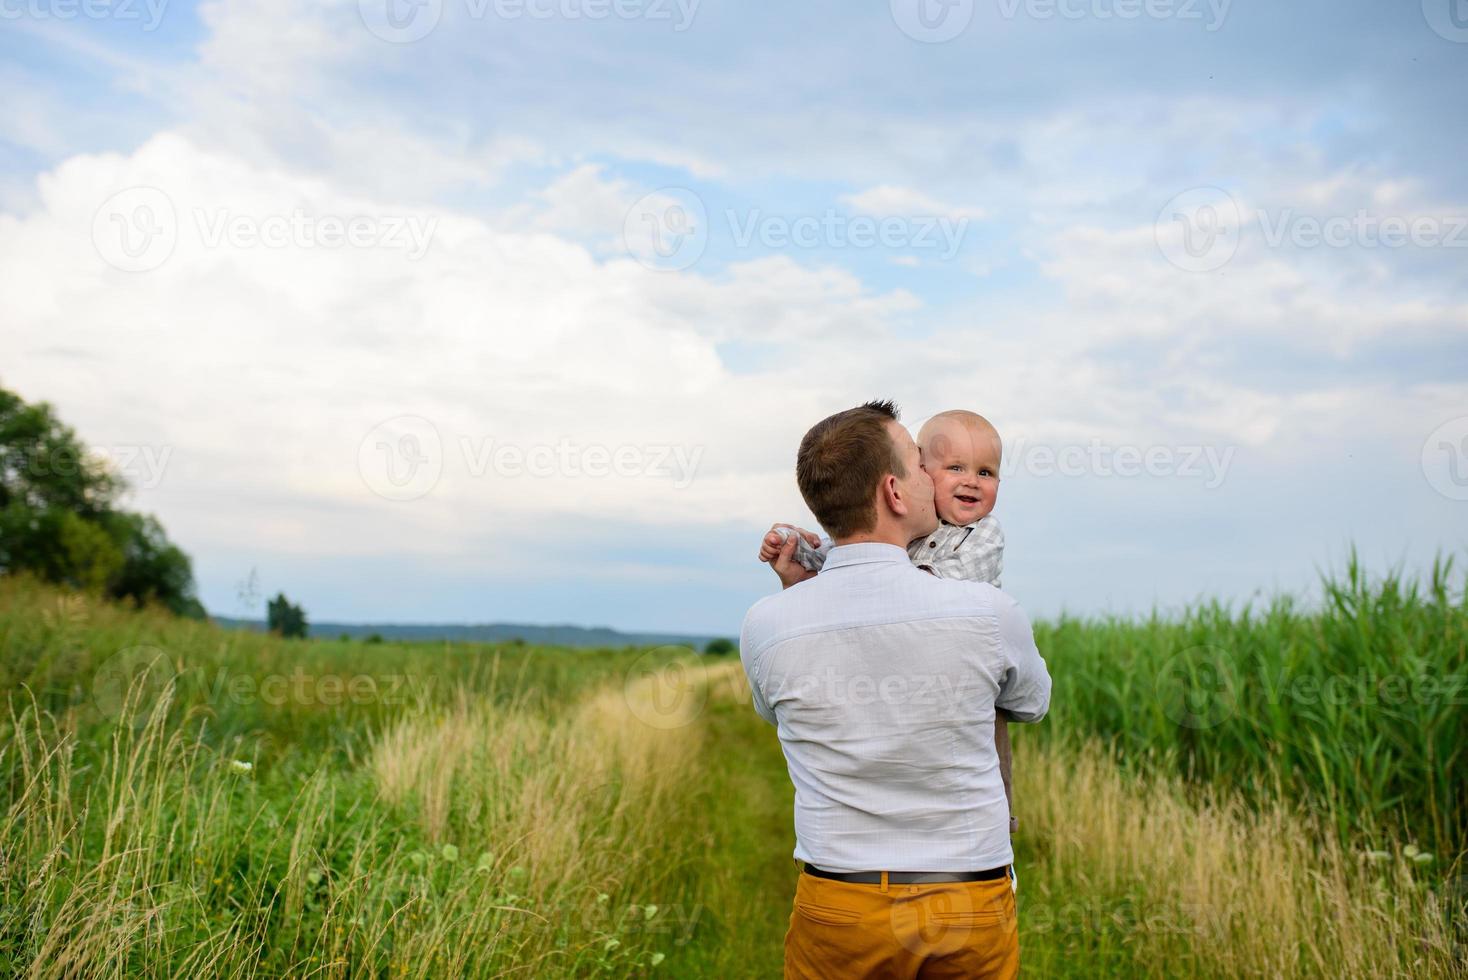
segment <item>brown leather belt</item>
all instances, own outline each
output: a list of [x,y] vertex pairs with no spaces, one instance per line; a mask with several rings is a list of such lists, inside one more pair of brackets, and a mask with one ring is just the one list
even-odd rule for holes
[[[920,884],[966,882],[1000,879],[1008,876],[1009,866],[1005,865],[986,870],[966,872],[886,872],[888,884]],[[804,872],[819,877],[851,883],[881,884],[883,871],[868,871],[844,873],[824,870],[807,863],[803,867]]]

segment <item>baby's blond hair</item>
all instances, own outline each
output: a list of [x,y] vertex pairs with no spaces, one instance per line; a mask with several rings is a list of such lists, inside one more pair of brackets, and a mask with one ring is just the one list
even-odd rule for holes
[[1002,440],[996,428],[984,417],[968,410],[954,409],[938,413],[929,418],[922,426],[916,440],[919,447],[925,451],[930,448],[931,440],[945,422],[956,422],[972,433],[991,437],[1002,457]]

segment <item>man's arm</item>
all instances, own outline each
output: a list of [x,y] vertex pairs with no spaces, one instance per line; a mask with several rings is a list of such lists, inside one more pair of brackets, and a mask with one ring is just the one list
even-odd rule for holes
[[994,741],[1007,803],[1010,811],[1009,829],[1011,834],[1017,832],[1017,819],[1014,815],[1014,801],[1012,783],[1012,748],[1010,742],[1007,711],[997,707],[994,731]]
[[760,716],[772,725],[777,724],[775,715],[762,694],[754,666],[754,656],[757,651],[756,646],[758,642],[757,631],[751,628],[751,614],[747,614],[741,628],[739,651],[751,690],[753,707]]
[[1020,607],[1008,594],[996,593],[995,600],[1004,665],[1004,670],[995,704],[997,709],[1003,709],[1011,720],[1022,722],[1038,722],[1048,712],[1052,684],[1046,665],[1036,647],[1030,622]]

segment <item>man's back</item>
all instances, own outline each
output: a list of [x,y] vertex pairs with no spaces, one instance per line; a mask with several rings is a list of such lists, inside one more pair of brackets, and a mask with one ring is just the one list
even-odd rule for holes
[[903,549],[890,544],[855,544],[833,549],[820,575],[754,605],[745,619],[740,648],[759,714],[776,724],[795,788],[796,857],[830,871],[973,871],[1011,863],[1007,807],[992,739],[995,703],[1020,721],[1038,721],[1049,707],[1050,679],[1035,647],[1028,620],[1011,599],[991,586],[936,578],[913,567]]

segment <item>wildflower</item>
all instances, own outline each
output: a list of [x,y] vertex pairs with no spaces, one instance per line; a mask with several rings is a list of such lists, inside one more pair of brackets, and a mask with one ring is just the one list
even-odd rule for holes
[[1373,863],[1381,863],[1391,858],[1390,852],[1375,850],[1365,852],[1365,856]]
[[1412,860],[1419,865],[1425,865],[1431,863],[1434,858],[1432,854],[1428,852],[1420,852],[1412,856]]
[[446,861],[453,862],[457,860],[459,856],[459,851],[457,847],[451,843],[447,843],[442,846],[440,853]]
[[666,958],[664,953],[660,952],[654,952],[650,959],[650,965],[654,967],[658,966]]
[[231,760],[230,767],[233,771],[241,773],[248,773],[252,771],[253,765],[251,762],[243,760]]
[[621,944],[619,940],[615,938],[609,938],[604,945],[604,950],[609,952],[619,947]]
[[644,915],[646,920],[650,920],[657,914],[659,907],[653,903],[643,908]]
[[1419,848],[1414,844],[1408,844],[1403,849],[1404,856],[1410,859],[1415,859],[1419,852]]
[[609,900],[610,897],[608,893],[599,893],[596,900],[598,904],[606,904]]

